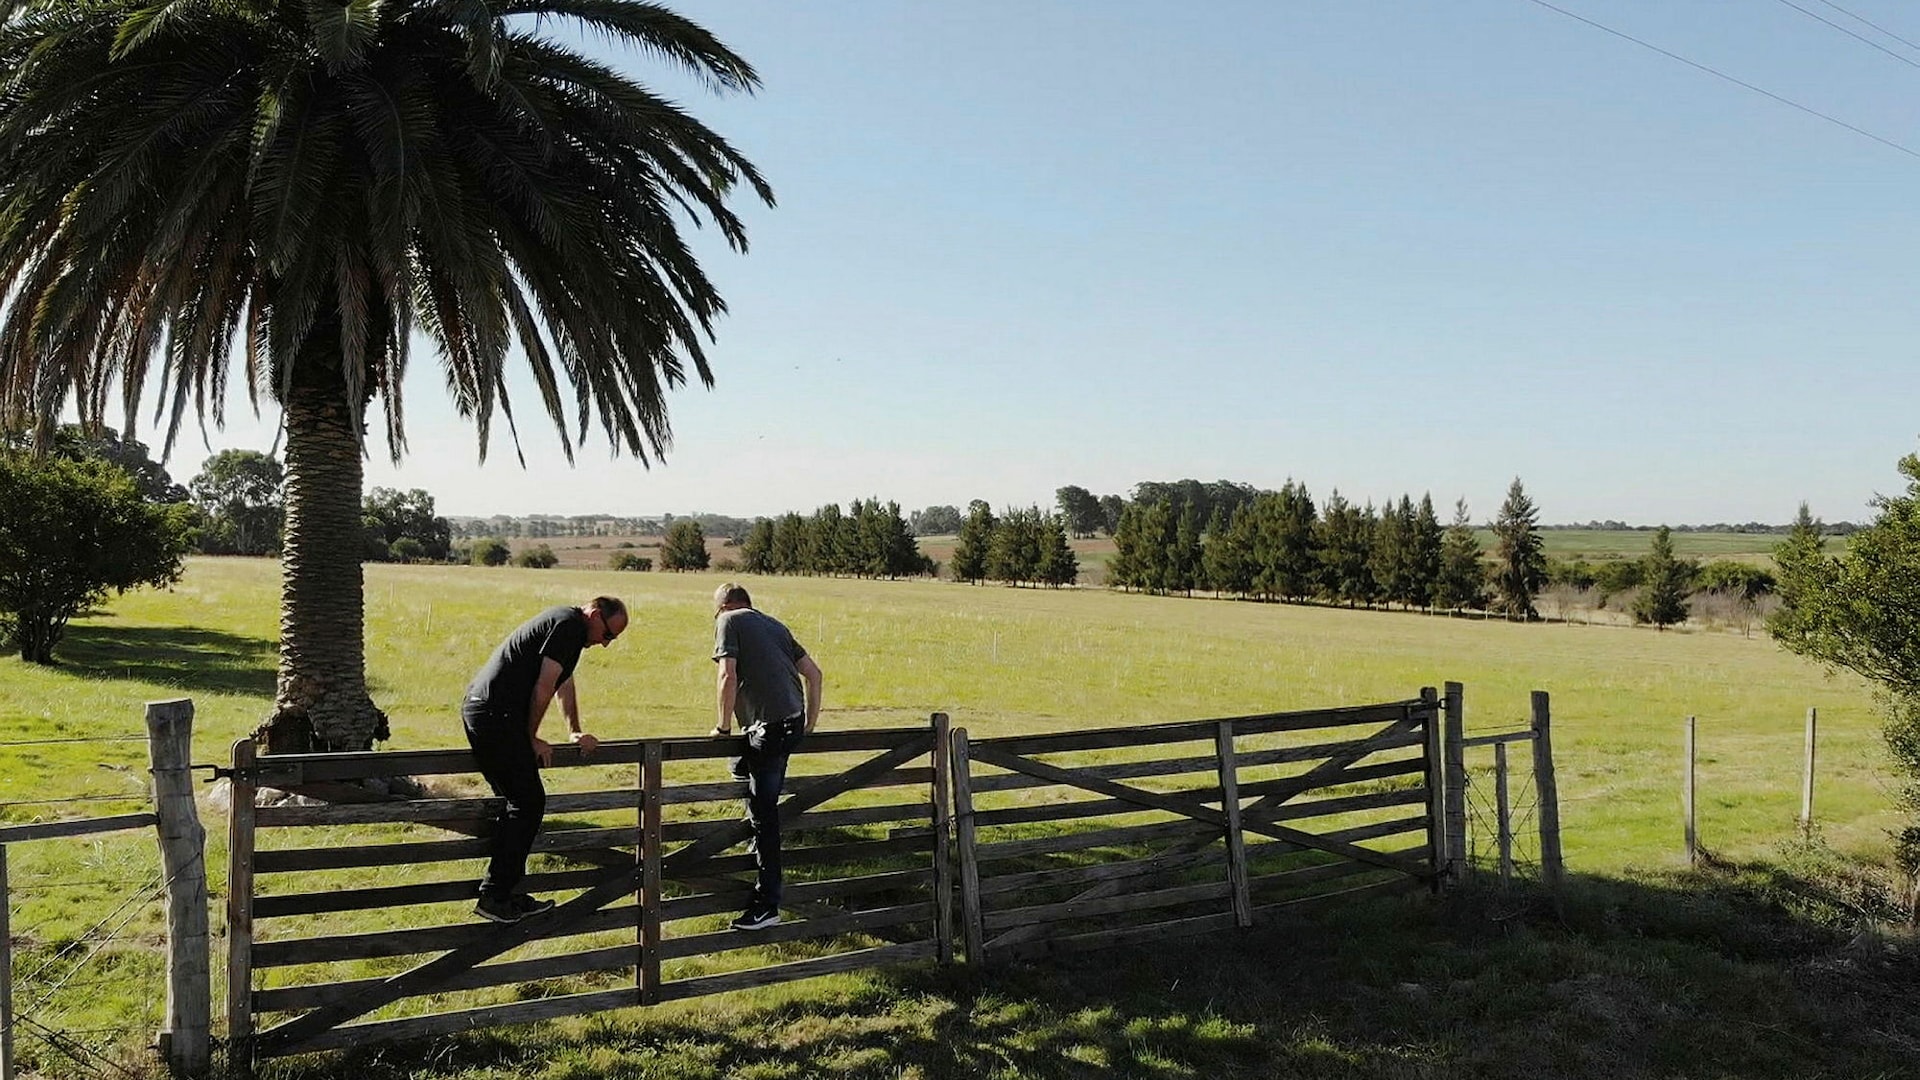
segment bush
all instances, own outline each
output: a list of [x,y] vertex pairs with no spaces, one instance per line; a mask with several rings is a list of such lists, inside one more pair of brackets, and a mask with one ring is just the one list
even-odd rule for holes
[[0,634],[27,662],[48,664],[69,620],[112,595],[141,585],[164,586],[178,579],[190,541],[191,507],[186,504],[158,504],[144,498],[130,473],[101,459],[73,460],[0,454]]
[[717,572],[730,574],[737,572],[740,568],[740,563],[732,557],[722,557],[712,562],[711,569]]
[[388,556],[390,561],[402,563],[418,562],[425,558],[426,548],[421,542],[411,537],[402,537],[388,546]]
[[525,568],[545,569],[557,565],[558,559],[548,544],[540,544],[525,550],[513,557],[514,565]]
[[472,565],[483,566],[503,566],[511,559],[511,548],[503,541],[496,538],[482,538],[473,542],[469,558]]
[[625,552],[615,552],[608,560],[609,568],[616,571],[651,571],[653,564],[652,559]]

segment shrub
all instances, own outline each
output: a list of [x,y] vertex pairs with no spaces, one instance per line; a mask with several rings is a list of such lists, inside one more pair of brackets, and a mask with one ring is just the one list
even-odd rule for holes
[[476,540],[471,546],[470,563],[479,566],[501,566],[506,564],[511,556],[511,549],[503,540],[489,537]]
[[545,569],[557,565],[559,559],[548,544],[540,544],[524,550],[513,558],[514,565],[525,568]]
[[651,571],[653,564],[653,559],[626,552],[616,552],[609,557],[608,564],[610,569],[618,571]]
[[402,537],[389,545],[388,552],[389,559],[394,562],[407,563],[420,561],[425,558],[426,551],[425,546],[419,541],[411,537]]
[[740,570],[740,563],[732,557],[722,557],[713,561],[711,568],[716,572],[732,574]]

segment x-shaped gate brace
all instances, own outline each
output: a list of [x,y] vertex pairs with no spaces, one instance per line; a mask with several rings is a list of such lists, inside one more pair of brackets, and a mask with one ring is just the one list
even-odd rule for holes
[[[1268,815],[1301,793],[1323,787],[1352,765],[1434,718],[1429,713],[1402,717],[1365,739],[1357,748],[1336,755],[1240,808],[1240,830],[1284,841],[1301,848],[1322,851],[1423,879],[1432,879],[1434,871],[1417,862],[1278,824]],[[1228,831],[1228,815],[1190,796],[1174,796],[1125,785],[994,748],[990,742],[970,743],[969,758],[1059,784],[1080,788],[1145,807],[1175,813]],[[1038,924],[1014,928],[984,943],[988,950],[1014,944],[1045,932]],[[1124,882],[1104,882],[1076,894],[1069,902],[1105,898],[1126,889]],[[1192,853],[1212,844],[1217,837],[1175,844],[1157,858]]]
[[[503,927],[491,925],[476,926],[466,941],[440,956],[391,977],[347,999],[326,1004],[260,1033],[254,1041],[261,1052],[274,1056],[301,1052],[303,1045],[326,1031],[406,997],[429,993],[451,977],[531,941],[562,935],[572,926],[617,899],[637,891],[645,868],[636,860],[611,869],[581,894],[549,911]],[[934,748],[934,737],[929,734],[887,751],[847,771],[813,783],[782,802],[782,813],[801,813],[879,777]],[[740,821],[659,858],[660,873],[684,880],[698,865],[751,836],[751,825]]]

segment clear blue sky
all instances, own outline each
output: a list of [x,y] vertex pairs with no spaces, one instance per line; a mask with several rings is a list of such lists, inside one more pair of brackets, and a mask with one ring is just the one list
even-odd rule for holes
[[[671,400],[677,447],[651,471],[592,446],[569,471],[529,392],[520,395],[525,471],[499,437],[486,466],[445,401],[431,351],[418,349],[408,398],[412,454],[397,472],[376,446],[368,483],[428,488],[448,513],[772,513],[877,494],[906,506],[1047,503],[1062,483],[1120,492],[1140,479],[1231,478],[1276,487],[1289,477],[1363,501],[1429,490],[1444,509],[1459,495],[1485,520],[1517,473],[1549,522],[1786,520],[1803,497],[1826,519],[1863,518],[1873,492],[1896,487],[1895,459],[1920,445],[1920,161],[1523,0],[1252,0],[1183,5],[1116,0],[991,0],[946,4],[681,0],[678,6],[756,64],[766,84],[757,97],[717,100],[636,55],[618,61],[687,104],[761,164],[780,196],[777,210],[750,209],[751,253],[702,242],[732,312],[718,327],[715,390],[685,389]],[[1920,151],[1920,55],[1815,0],[1800,5],[1880,41],[1908,62],[1875,51],[1775,0],[1556,3]],[[1920,43],[1920,8],[1884,0],[1848,0],[1841,6]],[[233,424],[213,444],[265,448],[276,416],[255,426],[236,393]],[[187,435],[171,465],[184,480],[204,449]]]

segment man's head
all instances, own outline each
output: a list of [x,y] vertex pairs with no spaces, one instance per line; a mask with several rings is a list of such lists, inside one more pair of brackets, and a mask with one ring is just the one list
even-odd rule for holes
[[751,607],[751,599],[745,587],[729,581],[715,590],[714,599],[716,614],[726,611]]
[[581,608],[588,622],[587,645],[606,646],[625,632],[628,624],[628,614],[625,604],[617,598],[599,595]]

